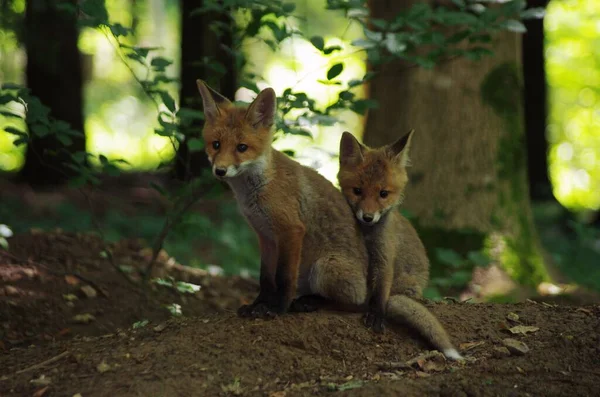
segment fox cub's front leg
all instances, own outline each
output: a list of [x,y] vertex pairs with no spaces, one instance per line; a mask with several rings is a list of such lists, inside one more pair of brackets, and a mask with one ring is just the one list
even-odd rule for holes
[[279,234],[275,243],[271,243],[269,239],[260,237],[261,259],[260,294],[251,305],[244,305],[238,311],[239,315],[245,317],[262,317],[271,318],[278,314],[282,314],[287,311],[296,294],[298,274],[301,258],[302,244],[305,232],[303,224],[287,228]]
[[260,290],[259,294],[252,304],[244,305],[238,309],[238,315],[242,317],[274,317],[275,313],[272,310],[277,300],[276,269],[277,268],[278,250],[277,243],[274,241],[259,234],[259,241],[261,257],[260,280]]
[[394,275],[393,266],[380,252],[370,255],[370,268],[371,296],[368,307],[368,311],[364,318],[365,326],[372,329],[378,333],[382,333],[385,328],[384,321]]

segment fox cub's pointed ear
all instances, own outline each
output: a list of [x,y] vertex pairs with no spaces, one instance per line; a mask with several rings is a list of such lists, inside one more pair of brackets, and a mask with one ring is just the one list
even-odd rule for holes
[[208,121],[214,120],[220,113],[219,106],[227,106],[232,103],[225,97],[210,87],[202,80],[198,79],[196,82],[203,101],[203,111],[205,115],[205,119]]
[[409,163],[409,151],[412,138],[415,129],[411,129],[408,133],[399,139],[388,147],[388,151],[392,156],[400,165],[405,166]]
[[340,165],[345,166],[349,166],[356,165],[360,164],[363,160],[363,147],[355,137],[351,133],[347,132],[343,132],[342,137],[340,143]]
[[277,101],[275,91],[271,88],[267,88],[262,90],[250,105],[246,113],[246,118],[250,124],[256,128],[260,127],[269,128],[273,125],[275,116]]

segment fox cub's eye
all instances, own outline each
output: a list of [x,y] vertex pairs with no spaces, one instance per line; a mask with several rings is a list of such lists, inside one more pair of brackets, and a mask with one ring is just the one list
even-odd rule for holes
[[360,188],[353,188],[353,193],[358,196],[362,194],[362,189]]
[[218,150],[220,147],[220,142],[218,141],[213,141],[212,144],[213,149]]
[[242,153],[246,151],[248,148],[249,147],[245,144],[238,144],[237,147],[238,152]]
[[381,190],[380,193],[380,197],[383,198],[384,198],[388,197],[389,193],[387,190]]

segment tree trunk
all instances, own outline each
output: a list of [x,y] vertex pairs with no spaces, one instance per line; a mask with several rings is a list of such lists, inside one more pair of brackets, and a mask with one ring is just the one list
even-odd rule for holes
[[[80,54],[77,46],[79,33],[75,14],[58,8],[55,1],[47,0],[32,0],[26,2],[26,23],[25,40],[27,55],[26,77],[28,87],[33,95],[37,96],[43,104],[49,107],[54,118],[69,123],[72,129],[83,132],[84,126],[82,110],[82,76]],[[85,151],[85,135],[72,137],[73,144],[66,148],[52,133],[41,138],[30,134],[30,141],[27,148],[25,164],[21,172],[21,178],[33,185],[52,185],[64,182],[73,172],[63,164],[69,159],[69,153]],[[70,0],[73,5],[77,4],[77,0]]]
[[[528,161],[529,191],[532,201],[556,201],[553,196],[552,187],[548,173],[548,143],[546,135],[547,115],[547,86],[545,70],[544,45],[544,31],[543,18],[524,21],[528,32],[523,35],[522,44],[523,69],[525,94],[525,124]],[[546,7],[549,0],[528,0],[528,7]]]
[[[203,0],[181,0],[181,13],[182,17],[181,26],[181,75],[180,102],[182,107],[201,110],[201,100],[196,87],[196,80],[200,78],[206,81],[211,86],[227,97],[233,99],[237,85],[237,73],[233,59],[224,48],[232,48],[233,42],[231,34],[227,32],[218,38],[210,27],[216,23],[231,24],[231,19],[226,15],[220,15],[206,14],[191,16],[192,11],[202,6],[204,2]],[[188,180],[192,177],[199,175],[203,168],[207,167],[209,163],[204,151],[191,153],[186,142],[182,142],[179,147],[175,161],[175,176],[181,180]],[[202,122],[196,121],[182,131],[188,139],[194,137],[200,137],[202,129]],[[224,70],[215,69],[211,66],[219,63]]]
[[[548,278],[531,212],[527,178],[527,160],[524,133],[520,39],[516,34],[502,33],[495,38],[492,44],[494,55],[477,62],[461,58],[443,63],[429,70],[399,62],[384,65],[370,85],[370,96],[379,102],[380,110],[368,114],[364,139],[368,146],[379,146],[393,141],[413,127],[416,131],[411,149],[412,166],[409,170],[411,181],[406,193],[405,207],[417,217],[426,244],[432,248],[450,240],[462,234],[465,251],[491,244],[497,248],[497,257],[509,274],[520,283],[533,285]],[[371,5],[373,18],[389,18],[418,1],[407,0],[372,0]],[[427,241],[429,235],[438,237]]]

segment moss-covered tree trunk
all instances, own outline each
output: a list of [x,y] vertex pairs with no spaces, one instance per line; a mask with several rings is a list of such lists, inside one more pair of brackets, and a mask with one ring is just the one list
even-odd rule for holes
[[[380,102],[380,109],[368,114],[364,139],[366,145],[377,146],[391,142],[410,129],[415,127],[416,131],[411,149],[412,166],[410,170],[411,181],[406,193],[405,208],[415,215],[420,226],[430,231],[439,231],[447,236],[468,230],[473,231],[467,236],[480,235],[479,245],[491,242],[497,247],[502,264],[509,274],[519,282],[531,285],[548,278],[532,218],[527,179],[527,164],[523,115],[520,38],[514,34],[504,33],[494,39],[492,46],[495,55],[476,62],[465,59],[452,59],[428,70],[401,62],[384,65],[370,85],[370,97]],[[373,18],[390,18],[403,9],[417,2],[413,0],[371,0]]]

